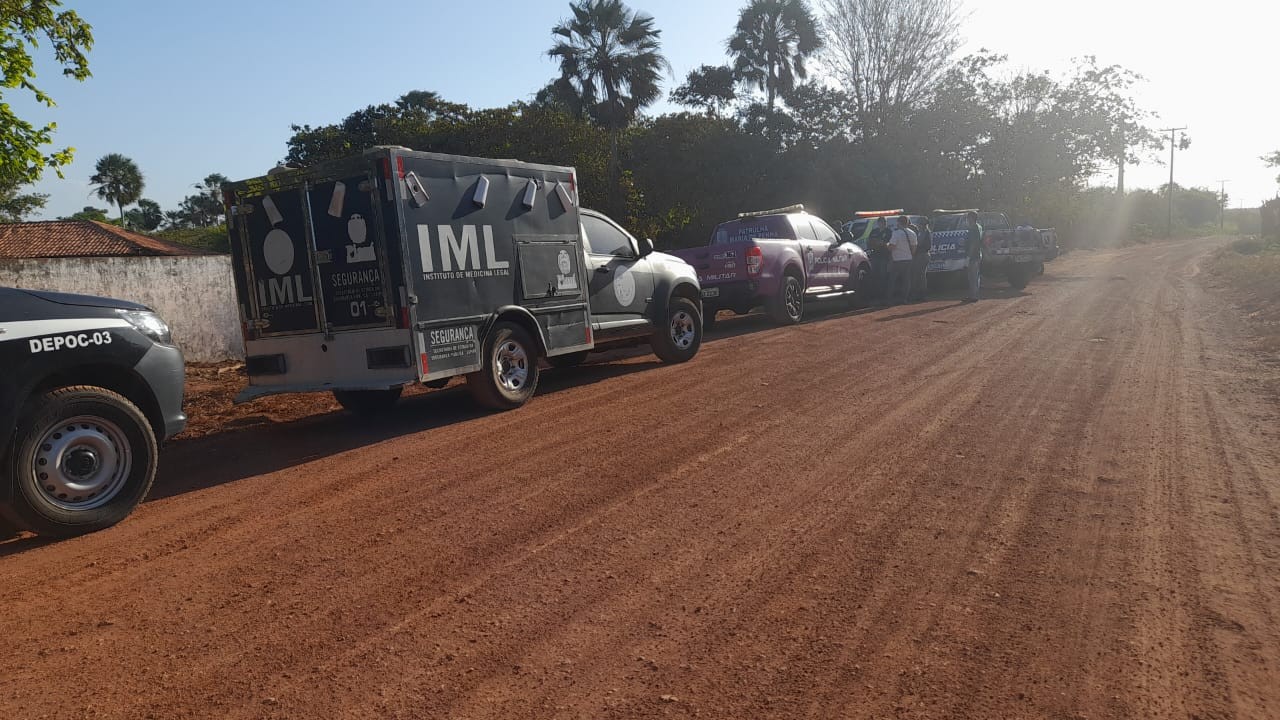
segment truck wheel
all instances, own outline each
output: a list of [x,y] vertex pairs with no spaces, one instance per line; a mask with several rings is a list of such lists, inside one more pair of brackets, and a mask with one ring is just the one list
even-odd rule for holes
[[8,519],[20,528],[48,537],[69,537],[108,528],[125,518],[145,497],[154,481],[159,447],[152,427],[139,408],[122,396],[107,389],[89,386],[71,386],[50,391],[28,402],[18,422],[8,461],[12,487],[12,504],[7,509]]
[[580,351],[566,354],[547,357],[549,364],[556,368],[571,368],[581,365],[589,355],[589,351]]
[[1016,267],[1009,270],[1007,274],[1008,283],[1012,287],[1019,290],[1024,289],[1028,284],[1030,280],[1030,273],[1025,269],[1021,267]]
[[850,271],[850,276],[844,289],[852,294],[847,296],[850,307],[855,308],[863,308],[869,306],[871,289],[870,270],[865,264],[861,264]]
[[776,298],[772,299],[767,308],[768,313],[775,323],[787,325],[799,323],[803,317],[804,295],[804,289],[801,280],[793,274],[788,273],[784,278]]
[[538,354],[537,347],[527,332],[520,326],[510,322],[503,321],[495,324],[489,333],[484,345],[484,365],[482,370],[467,375],[468,388],[477,402],[486,407],[503,410],[516,408],[524,404],[534,393],[539,377]]
[[337,390],[333,391],[334,398],[345,410],[359,416],[371,416],[388,410],[395,405],[402,393],[402,386],[387,389],[375,390]]
[[651,344],[655,353],[664,363],[682,363],[692,359],[699,349],[703,334],[704,326],[697,304],[687,297],[672,297],[669,304],[666,322],[655,331]]

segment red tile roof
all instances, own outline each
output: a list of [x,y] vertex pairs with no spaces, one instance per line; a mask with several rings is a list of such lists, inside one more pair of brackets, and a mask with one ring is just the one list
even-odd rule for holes
[[68,257],[161,256],[205,255],[204,251],[153,238],[106,223],[84,220],[58,220],[4,224],[0,224],[0,259]]

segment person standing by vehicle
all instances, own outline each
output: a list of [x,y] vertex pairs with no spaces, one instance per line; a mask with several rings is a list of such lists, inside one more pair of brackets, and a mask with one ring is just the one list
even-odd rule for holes
[[892,264],[888,297],[894,304],[905,303],[911,293],[911,272],[913,256],[917,245],[916,234],[909,228],[909,219],[905,216],[899,216],[897,223],[897,227],[893,232],[888,246],[891,252]]
[[912,299],[916,301],[924,301],[927,291],[927,270],[930,258],[931,242],[931,230],[928,218],[921,217],[916,234],[917,240],[912,260],[911,284],[912,294]]
[[868,236],[868,256],[871,262],[876,297],[881,304],[886,303],[889,297],[889,285],[890,267],[892,262],[891,253],[887,246],[891,233],[884,217],[877,219],[873,228]]
[[967,269],[968,287],[969,291],[967,301],[974,302],[979,300],[983,243],[983,230],[978,221],[978,213],[970,211],[965,215],[968,226],[967,245],[967,252],[968,260]]

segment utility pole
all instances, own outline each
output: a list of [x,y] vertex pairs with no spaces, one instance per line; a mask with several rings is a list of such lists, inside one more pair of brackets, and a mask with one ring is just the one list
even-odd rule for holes
[[1219,180],[1220,186],[1219,202],[1220,208],[1220,232],[1224,231],[1224,220],[1226,203],[1225,188],[1225,183],[1230,181],[1228,178],[1223,180]]
[[1168,189],[1168,208],[1167,237],[1172,237],[1173,199],[1174,189],[1174,156],[1177,144],[1176,139],[1177,132],[1187,130],[1186,126],[1182,127],[1161,129],[1160,132],[1170,132],[1170,175]]

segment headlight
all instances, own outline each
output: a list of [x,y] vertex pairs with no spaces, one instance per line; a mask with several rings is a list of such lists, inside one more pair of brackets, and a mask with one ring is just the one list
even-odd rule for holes
[[143,311],[121,311],[121,315],[132,327],[158,344],[167,345],[173,345],[171,331],[167,324],[155,313]]

